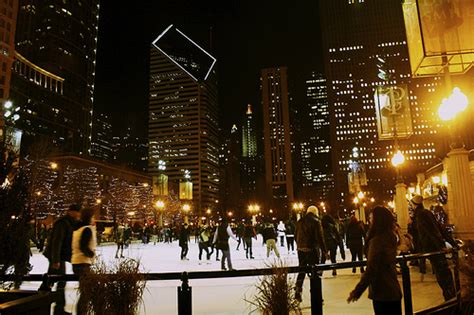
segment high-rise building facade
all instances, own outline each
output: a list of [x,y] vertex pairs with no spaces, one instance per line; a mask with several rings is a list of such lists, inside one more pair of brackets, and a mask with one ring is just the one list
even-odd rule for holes
[[9,99],[10,84],[11,78],[11,71],[15,53],[15,34],[18,6],[18,0],[10,0],[0,2],[0,63],[1,67],[0,74],[0,103],[2,104]]
[[112,138],[112,143],[113,163],[130,168],[138,171],[145,172],[147,171],[148,161],[148,140],[137,136],[132,127],[123,128],[120,134],[115,134]]
[[[0,74],[0,144],[4,140],[6,128],[5,129],[6,121],[13,119],[12,109],[6,108],[12,106],[8,103],[10,95],[11,71],[15,53],[15,34],[18,5],[18,0],[11,0],[7,1],[0,2],[0,63],[1,67]],[[10,114],[6,114],[9,110]],[[15,116],[16,119],[19,116]]]
[[229,131],[220,130],[221,138],[220,143],[219,164],[220,168],[219,177],[219,193],[220,197],[219,202],[219,209],[225,213],[232,212],[237,217],[242,217],[244,209],[242,202],[243,187],[241,181],[241,134],[236,124],[234,124],[229,133]]
[[112,161],[114,156],[112,138],[113,136],[111,119],[108,115],[103,113],[95,112],[93,119],[92,139],[91,150],[91,156],[103,161]]
[[248,204],[256,199],[257,186],[258,176],[257,172],[259,163],[258,150],[256,118],[251,105],[248,104],[242,127],[242,144],[241,177],[243,197]]
[[329,120],[329,106],[327,96],[327,84],[326,79],[321,73],[312,72],[310,76],[306,81],[306,100],[307,106],[303,123],[305,132],[301,136],[301,168],[303,180],[302,186],[303,196],[305,200],[324,202],[329,202],[332,198],[331,193],[334,187],[331,159],[330,127]]
[[155,40],[151,48],[150,60],[149,103],[149,151],[148,172],[152,175],[159,175],[158,162],[161,160],[166,162],[166,172],[172,184],[183,180],[186,170],[193,184],[193,203],[197,211],[205,210],[209,207],[214,208],[218,200],[219,172],[219,163],[218,159],[219,149],[217,91],[216,73],[214,68],[215,58],[193,41],[180,30],[174,26],[170,26]]
[[35,0],[20,0],[16,34],[16,51],[11,84],[11,101],[21,107],[21,117],[17,124],[24,132],[24,139],[26,145],[41,137],[45,137],[62,150],[82,154],[90,153],[96,54],[99,12],[99,0],[71,1]]
[[270,68],[261,70],[261,85],[263,112],[264,136],[265,178],[268,207],[278,210],[278,214],[281,218],[288,214],[288,207],[294,196],[293,185],[292,157],[291,146],[291,139],[288,86],[287,71],[287,67]]
[[[406,181],[414,180],[417,170],[421,170],[435,161],[438,138],[439,121],[436,116],[435,91],[439,92],[440,78],[411,79],[408,58],[401,2],[396,0],[334,0],[336,1],[320,1],[325,57],[326,74],[328,81],[328,94],[333,165],[336,195],[335,199],[339,205],[339,210],[350,206],[354,192],[349,191],[348,174],[356,167],[366,175],[368,183],[360,182],[358,188],[380,203],[389,200],[394,189],[396,172],[390,161],[397,149],[405,153],[407,160],[401,170]],[[400,139],[397,144],[392,140],[380,140],[378,130],[374,96],[377,87],[387,85],[406,85],[413,129],[412,134]],[[385,70],[388,74],[389,80],[378,77],[381,58],[385,63]],[[396,133],[396,129],[392,126],[392,133]]]

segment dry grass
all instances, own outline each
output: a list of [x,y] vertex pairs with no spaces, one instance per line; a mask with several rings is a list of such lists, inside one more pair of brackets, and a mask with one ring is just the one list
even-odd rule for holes
[[131,259],[119,260],[115,265],[108,266],[101,260],[91,267],[91,272],[82,278],[79,286],[79,290],[82,297],[87,303],[87,314],[103,314],[126,315],[137,314],[142,298],[145,287],[144,277],[140,275],[139,262]]
[[250,299],[245,299],[251,306],[255,308],[254,311],[258,311],[265,315],[278,315],[301,314],[299,303],[295,298],[295,280],[288,276],[288,268],[283,262],[279,261],[267,266],[273,269],[273,274],[261,277],[256,285],[256,294]]

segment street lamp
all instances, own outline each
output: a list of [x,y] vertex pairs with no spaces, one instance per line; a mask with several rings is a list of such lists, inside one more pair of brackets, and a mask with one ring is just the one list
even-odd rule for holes
[[438,110],[439,117],[444,121],[448,121],[454,119],[458,114],[462,112],[468,107],[469,101],[466,95],[457,87],[455,87],[452,93],[448,98],[444,98]]
[[301,213],[304,208],[304,204],[301,202],[294,202],[292,206],[293,210],[296,212],[296,216],[297,220],[299,220],[301,216]]
[[[165,206],[165,205],[164,201],[160,200],[157,200],[155,204],[156,207],[159,211],[160,216],[159,217],[159,227],[162,227],[163,225],[163,210]],[[155,223],[156,221],[156,211],[155,213]]]
[[359,191],[356,197],[354,197],[353,201],[357,208],[357,215],[360,222],[361,220],[364,224],[366,220],[365,217],[365,209],[366,203],[362,203],[362,201],[365,197],[365,194],[361,191]]
[[260,206],[257,204],[250,204],[248,207],[248,211],[251,213],[252,217],[252,225],[256,226],[256,217],[260,210]]
[[182,209],[185,215],[184,219],[184,223],[187,224],[188,224],[189,219],[188,218],[188,214],[191,208],[192,207],[188,204],[184,204],[182,207]]
[[54,170],[58,168],[58,164],[55,162],[51,162],[50,164],[50,168]]
[[404,163],[405,162],[405,158],[403,154],[399,149],[394,155],[391,160],[391,162],[394,167],[398,167]]

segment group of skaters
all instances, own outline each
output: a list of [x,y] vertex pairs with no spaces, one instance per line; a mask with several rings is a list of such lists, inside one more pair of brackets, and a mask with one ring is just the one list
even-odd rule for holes
[[[317,206],[310,206],[297,222],[289,221],[276,224],[269,221],[256,225],[249,219],[236,225],[234,232],[226,218],[221,219],[217,226],[202,225],[195,233],[199,248],[198,260],[210,260],[212,255],[216,253],[216,261],[220,258],[222,270],[233,270],[229,241],[230,237],[237,242],[237,250],[242,246],[247,259],[253,259],[253,240],[257,238],[257,233],[261,234],[267,249],[267,258],[273,252],[276,257],[280,257],[280,249],[286,247],[289,255],[295,252],[295,241],[299,265],[304,267],[324,263],[328,260],[336,264],[336,255],[339,248],[343,260],[345,260],[345,245],[350,251],[353,261],[367,259],[367,269],[360,268],[363,277],[348,297],[348,302],[356,301],[368,287],[376,314],[401,314],[401,292],[397,277],[397,269],[396,256],[401,253],[417,252],[422,253],[444,251],[448,242],[454,248],[459,247],[447,230],[436,218],[433,212],[424,208],[422,196],[417,195],[412,198],[409,204],[411,219],[408,233],[403,234],[397,224],[393,212],[379,205],[370,212],[368,224],[364,224],[354,216],[345,221],[335,218],[328,214],[321,214]],[[80,277],[88,272],[95,256],[97,234],[94,222],[94,209],[71,204],[64,216],[56,221],[46,235],[44,253],[49,262],[48,274],[66,274],[65,262],[72,263],[74,273]],[[438,255],[429,258],[434,274],[446,300],[454,298],[456,294],[453,278],[447,259],[444,255]],[[117,244],[116,257],[123,257],[123,248],[130,240],[133,231],[126,224],[120,223],[115,229],[115,237]],[[181,260],[187,260],[191,231],[188,224],[184,224],[174,231],[181,248]],[[59,281],[56,288],[60,294],[54,310],[54,314],[64,314],[64,292],[65,282]],[[295,297],[298,301],[302,301],[302,291],[305,273],[299,273],[296,282]],[[78,306],[78,314],[84,314],[84,302],[79,299]],[[419,263],[421,272],[426,272],[424,262]],[[174,236],[170,236],[165,240],[171,242]],[[332,275],[336,276],[335,268]],[[356,273],[356,267],[351,272]]]
[[[372,299],[375,314],[402,314],[401,301],[402,295],[397,276],[398,274],[396,256],[401,253],[417,252],[421,253],[436,252],[446,250],[448,242],[454,249],[459,247],[443,225],[437,221],[433,212],[424,208],[422,196],[416,195],[410,200],[409,205],[411,213],[410,233],[403,233],[397,223],[394,213],[385,207],[377,206],[371,210],[368,225],[361,222],[354,216],[345,224],[327,215],[319,216],[319,209],[315,206],[310,206],[303,217],[296,224],[296,240],[299,262],[299,266],[309,266],[325,262],[328,257],[334,264],[337,248],[345,248],[340,239],[345,236],[346,245],[350,250],[352,257],[352,261],[361,260],[364,255],[367,259],[367,266],[365,270],[361,268],[362,275],[361,279],[349,296],[347,302],[357,301],[368,287],[369,289],[369,299]],[[453,276],[445,254],[429,257],[433,272],[442,291],[445,300],[450,300],[456,296]],[[302,291],[305,273],[301,273],[297,276],[295,297],[298,301],[302,301]],[[354,267],[352,272],[357,272]],[[332,275],[336,275],[335,269]]]

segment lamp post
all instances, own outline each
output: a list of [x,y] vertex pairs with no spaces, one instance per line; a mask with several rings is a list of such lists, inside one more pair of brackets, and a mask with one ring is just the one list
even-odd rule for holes
[[185,217],[184,215],[184,223],[186,224],[190,223],[188,222],[189,220],[188,215],[189,211],[190,213],[191,207],[190,205],[185,203],[182,207],[182,209],[184,213]]
[[459,115],[467,109],[469,101],[459,88],[455,87],[449,97],[443,99],[438,111],[439,116],[441,120],[446,122],[450,131],[452,140],[450,144],[450,150],[447,155],[446,164],[447,184],[448,193],[447,208],[449,223],[454,224],[456,235],[463,239],[474,239],[474,188],[471,177],[465,174],[470,174],[469,153],[464,147],[464,143],[457,132],[456,124],[456,120]]
[[[161,200],[157,200],[155,204],[155,205],[159,212],[159,219],[158,226],[161,228],[163,225],[163,212],[165,205],[165,203]],[[156,217],[156,210],[155,213],[155,223],[157,218]]]
[[397,220],[403,232],[407,230],[408,220],[408,204],[406,196],[407,196],[407,186],[403,183],[403,179],[401,175],[401,168],[405,161],[405,157],[399,149],[394,155],[391,160],[392,165],[395,167],[397,176],[396,175],[397,181],[395,187],[395,197],[394,201],[395,206],[395,210],[397,214]]
[[257,223],[256,218],[257,215],[260,211],[260,206],[257,204],[251,204],[248,206],[248,210],[252,216],[252,225],[255,226],[256,226]]
[[296,216],[297,222],[301,217],[301,213],[304,208],[304,204],[301,202],[294,202],[292,206],[293,210],[296,212]]

